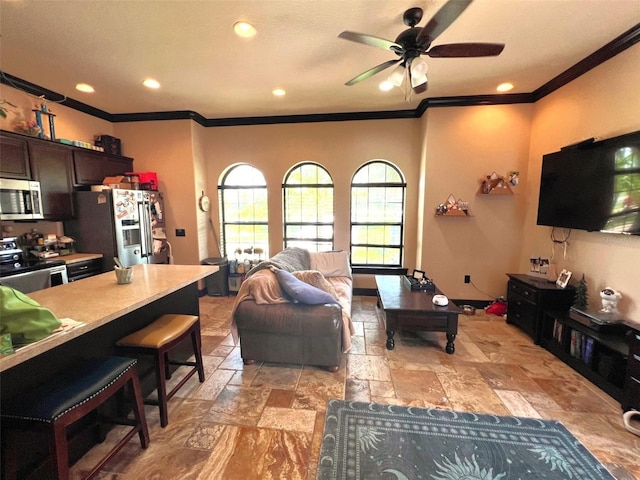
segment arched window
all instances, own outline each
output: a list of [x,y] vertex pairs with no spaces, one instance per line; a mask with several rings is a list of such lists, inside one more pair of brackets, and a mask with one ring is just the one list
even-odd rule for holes
[[253,166],[242,164],[230,168],[224,175],[218,188],[221,208],[221,236],[223,255],[232,258],[236,257],[253,259],[268,258],[268,210],[266,181],[262,173]]
[[328,172],[322,166],[315,163],[306,162],[298,165],[291,169],[285,177],[283,185],[284,231],[284,247],[301,247],[315,252],[332,250],[334,239],[334,188],[332,179]]
[[364,165],[356,171],[351,184],[351,261],[353,266],[373,266],[402,267],[404,214],[406,183],[400,170],[389,162],[376,160]]

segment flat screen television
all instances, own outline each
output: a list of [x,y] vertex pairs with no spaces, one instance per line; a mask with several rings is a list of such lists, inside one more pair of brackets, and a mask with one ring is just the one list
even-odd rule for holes
[[584,142],[543,156],[537,220],[538,225],[633,235],[640,235],[640,131],[600,141]]

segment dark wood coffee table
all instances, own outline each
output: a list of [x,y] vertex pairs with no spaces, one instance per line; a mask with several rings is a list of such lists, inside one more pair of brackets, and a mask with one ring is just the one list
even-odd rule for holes
[[444,294],[438,289],[434,292],[412,291],[407,281],[401,276],[392,276],[376,275],[375,279],[377,287],[378,306],[384,310],[387,336],[386,346],[388,350],[393,350],[395,346],[394,335],[397,329],[401,328],[413,330],[445,332],[447,340],[446,353],[453,354],[455,350],[454,341],[457,334],[458,322],[458,315],[463,311],[450,301],[447,306],[438,306],[433,304],[432,299],[435,294]]

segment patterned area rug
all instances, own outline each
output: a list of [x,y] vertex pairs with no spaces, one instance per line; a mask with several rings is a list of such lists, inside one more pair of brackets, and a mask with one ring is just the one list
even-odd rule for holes
[[326,417],[317,476],[319,480],[337,479],[440,480],[513,480],[567,479],[580,480],[615,479],[603,466],[560,422],[528,418],[489,415],[430,409],[330,400]]

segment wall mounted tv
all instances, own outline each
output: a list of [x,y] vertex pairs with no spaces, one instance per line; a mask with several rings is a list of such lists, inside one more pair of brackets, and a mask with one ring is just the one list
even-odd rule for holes
[[640,235],[640,131],[600,141],[586,141],[543,156],[537,224],[549,226],[583,230],[636,235]]

